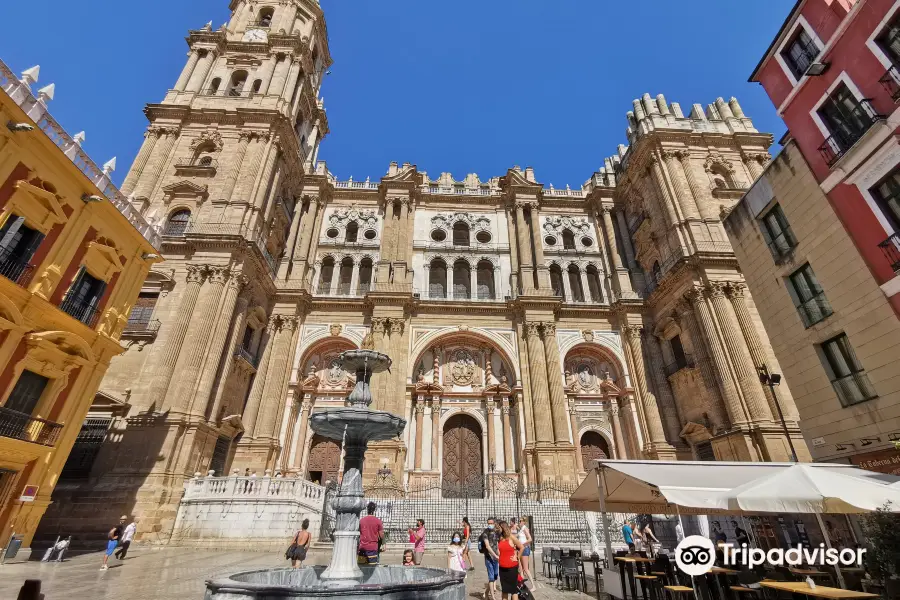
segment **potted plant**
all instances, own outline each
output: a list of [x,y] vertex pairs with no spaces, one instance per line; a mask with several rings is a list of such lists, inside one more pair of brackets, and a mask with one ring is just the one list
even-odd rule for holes
[[886,598],[900,598],[900,514],[891,512],[888,504],[862,517],[861,522],[867,544],[865,556],[865,563],[867,572],[870,577],[884,586]]

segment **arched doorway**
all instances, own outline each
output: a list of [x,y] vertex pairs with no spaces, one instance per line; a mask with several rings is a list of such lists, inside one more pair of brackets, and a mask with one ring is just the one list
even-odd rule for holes
[[473,417],[463,414],[458,414],[449,418],[443,427],[443,458],[442,462],[443,496],[448,498],[469,497],[483,497],[482,443],[481,428]]
[[592,461],[609,458],[612,456],[606,439],[600,434],[594,431],[587,431],[582,435],[580,444],[582,456],[582,463],[587,471],[591,469]]
[[323,485],[328,481],[337,482],[341,458],[341,442],[323,437],[319,435],[314,435],[310,449],[307,468],[307,478],[311,481]]

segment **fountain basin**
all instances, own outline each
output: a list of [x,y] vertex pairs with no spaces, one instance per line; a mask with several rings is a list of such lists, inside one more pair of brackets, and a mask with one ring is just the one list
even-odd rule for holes
[[362,576],[349,586],[344,582],[333,582],[321,579],[325,566],[306,567],[299,569],[286,568],[257,570],[239,573],[221,579],[207,580],[205,600],[256,600],[309,599],[351,597],[355,600],[402,600],[409,599],[438,600],[464,600],[466,596],[464,574],[433,568],[378,565],[361,567]]
[[345,437],[352,438],[362,434],[367,441],[387,440],[395,437],[402,432],[406,424],[405,420],[388,412],[374,411],[367,408],[351,407],[339,407],[316,413],[311,416],[311,427],[315,432],[332,439],[340,440]]

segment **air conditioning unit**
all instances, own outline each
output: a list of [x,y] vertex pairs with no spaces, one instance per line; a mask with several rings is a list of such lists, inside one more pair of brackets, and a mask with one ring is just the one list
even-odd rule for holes
[[812,62],[804,73],[807,76],[819,76],[823,74],[829,69],[830,63],[824,62]]

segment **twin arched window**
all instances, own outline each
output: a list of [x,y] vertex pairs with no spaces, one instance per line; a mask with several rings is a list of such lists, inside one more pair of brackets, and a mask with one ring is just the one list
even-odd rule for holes
[[465,259],[459,259],[453,263],[452,272],[452,295],[448,295],[448,265],[441,259],[434,259],[430,264],[428,286],[428,298],[433,299],[440,299],[451,298],[456,300],[467,299],[491,300],[496,299],[496,291],[494,279],[494,266],[489,260],[482,260],[477,263],[474,283],[476,287],[474,297],[472,287],[472,267]]
[[[553,263],[550,267],[550,274],[551,286],[555,295],[574,302],[585,302],[586,298],[581,269],[576,264],[571,264],[564,273],[561,267]],[[588,296],[591,302],[603,302],[601,274],[594,265],[588,265],[585,270]]]
[[[367,257],[360,261],[358,267],[358,278],[356,290],[353,289],[353,283],[354,263],[352,258],[346,257],[337,265],[335,259],[329,256],[323,260],[320,270],[317,294],[322,295],[351,295],[355,294],[362,295],[368,292],[371,287],[373,271],[373,261]],[[331,285],[334,279],[334,286]]]

